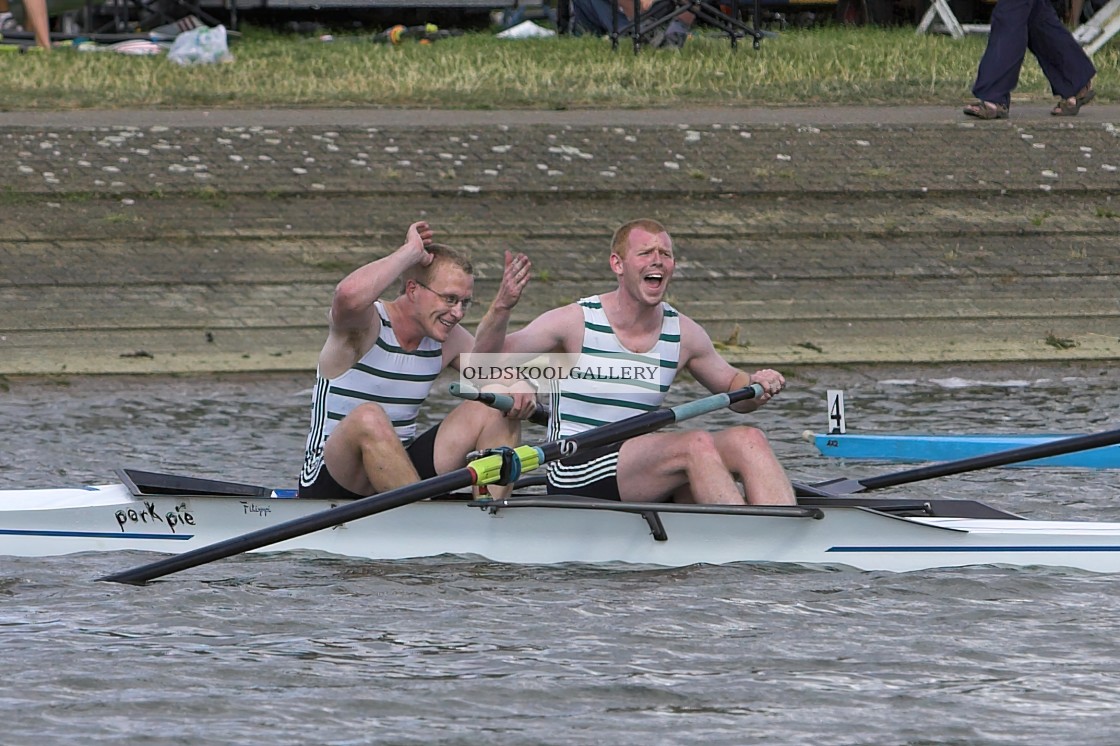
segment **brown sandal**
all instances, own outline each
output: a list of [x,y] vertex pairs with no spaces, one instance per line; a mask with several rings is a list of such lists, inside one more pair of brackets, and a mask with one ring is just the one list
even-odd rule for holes
[[1092,101],[1095,97],[1095,92],[1091,87],[1091,83],[1085,86],[1074,96],[1069,98],[1061,99],[1051,112],[1052,116],[1059,116],[1068,117],[1077,116],[1082,106]]
[[983,120],[1007,119],[1009,115],[1009,107],[1005,105],[981,100],[967,106],[963,110],[964,114]]

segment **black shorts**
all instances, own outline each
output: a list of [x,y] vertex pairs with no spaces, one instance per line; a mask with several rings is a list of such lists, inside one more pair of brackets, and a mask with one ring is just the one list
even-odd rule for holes
[[[557,494],[576,495],[617,501],[621,501],[616,469],[612,469],[609,474],[605,474],[599,478],[582,481],[575,485],[562,487],[554,484],[552,470],[547,471],[546,490],[548,494]],[[605,446],[561,460],[560,464],[564,466],[577,466],[585,464],[592,460],[612,454],[617,454],[623,443],[616,443],[611,445]]]
[[[405,449],[421,480],[428,479],[437,476],[434,464],[434,445],[439,425],[438,423],[411,442]],[[320,467],[318,475],[314,483],[308,486],[300,486],[298,497],[303,498],[328,500],[353,499],[364,497],[341,486],[332,476],[324,463]]]

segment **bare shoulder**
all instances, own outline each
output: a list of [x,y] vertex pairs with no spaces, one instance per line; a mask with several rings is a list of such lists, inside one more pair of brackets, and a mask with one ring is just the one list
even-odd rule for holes
[[562,344],[566,347],[570,347],[570,339],[582,339],[583,315],[581,307],[575,302],[543,312],[521,330],[509,336],[513,343],[513,349],[520,351],[542,351],[552,349],[557,345]]
[[689,318],[681,316],[681,346],[680,365],[688,369],[698,382],[713,393],[726,391],[737,371],[716,349],[708,332],[700,324]]
[[374,322],[365,328],[357,327],[339,327],[332,323],[329,327],[328,336],[318,360],[319,371],[326,377],[332,378],[342,374],[365,356],[375,343],[381,329],[380,316],[375,316]]
[[710,351],[714,352],[714,346],[710,336],[706,329],[690,317],[678,311],[680,328],[682,358],[681,362],[685,363],[691,358],[706,354]]
[[553,316],[556,323],[566,324],[578,320],[582,323],[583,315],[583,307],[577,302],[573,302],[568,304],[554,309],[542,315],[542,318],[546,316]]
[[554,330],[557,339],[567,341],[575,339],[581,344],[582,340],[584,320],[583,308],[576,302],[564,305],[543,314],[540,318],[549,317],[549,326]]
[[454,326],[442,346],[444,367],[459,367],[460,355],[472,352],[474,344],[474,338],[467,330],[460,326]]

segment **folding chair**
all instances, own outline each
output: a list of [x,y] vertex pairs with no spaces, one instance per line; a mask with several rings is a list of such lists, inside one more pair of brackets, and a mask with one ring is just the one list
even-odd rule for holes
[[[639,52],[642,46],[648,45],[666,29],[673,20],[687,13],[692,13],[695,17],[694,23],[702,23],[716,28],[727,34],[733,49],[737,49],[738,39],[750,37],[754,49],[758,49],[764,35],[760,28],[760,0],[753,0],[753,23],[749,26],[742,21],[737,0],[732,0],[725,6],[709,0],[664,0],[643,13],[639,2],[635,2],[635,18],[624,24],[625,19],[616,3],[612,3],[612,31],[611,35],[612,49],[617,49],[619,39],[625,35],[631,38],[635,54]],[[724,7],[730,12],[724,12]]]
[[[930,6],[926,11],[916,29],[916,34],[920,35],[930,31],[943,31],[949,34],[954,39],[962,38],[967,33],[986,34],[990,32],[990,24],[964,24],[960,23],[946,0],[933,0]],[[942,23],[935,23],[939,17]]]
[[1092,14],[1089,20],[1082,24],[1073,32],[1074,37],[1090,56],[1097,51],[1114,36],[1120,32],[1120,0],[1112,0]]

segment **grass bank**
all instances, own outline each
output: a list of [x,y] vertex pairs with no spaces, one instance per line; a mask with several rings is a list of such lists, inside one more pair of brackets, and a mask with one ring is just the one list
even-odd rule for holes
[[[564,38],[506,41],[479,32],[426,45],[411,43],[395,47],[373,43],[370,36],[336,38],[331,42],[251,28],[230,48],[236,59],[228,64],[182,68],[161,57],[140,57],[59,49],[49,55],[11,55],[0,83],[0,110],[166,107],[423,107],[460,109],[641,107],[703,105],[956,104],[966,100],[987,37],[971,36],[958,41],[942,35],[916,35],[913,29],[829,27],[787,31],[763,41],[759,51],[746,44],[733,53],[726,39],[693,38],[682,51],[647,50],[636,56],[627,46],[614,53],[604,39]],[[1113,101],[1120,82],[1120,44],[1112,44],[1096,54],[1097,86],[1101,101]],[[1050,100],[1051,95],[1036,63],[1028,56],[1016,100]]]

